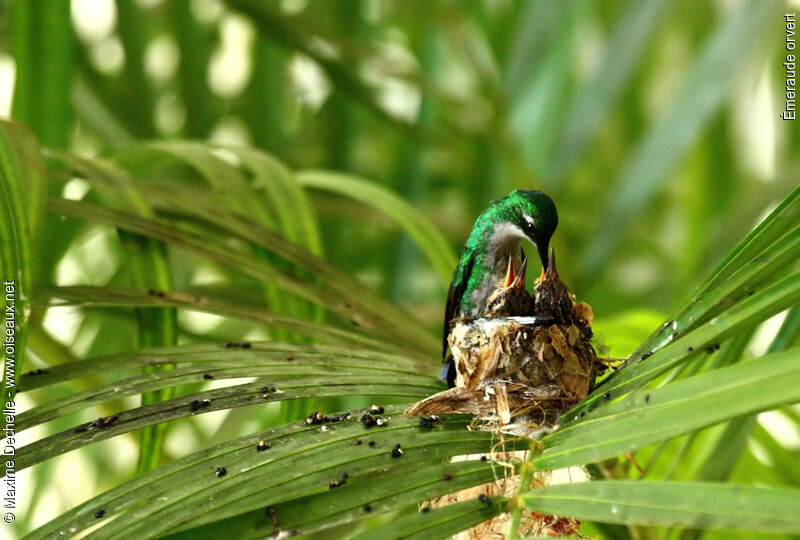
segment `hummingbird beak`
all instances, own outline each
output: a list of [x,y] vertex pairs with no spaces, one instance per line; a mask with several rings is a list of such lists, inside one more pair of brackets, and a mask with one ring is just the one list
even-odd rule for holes
[[514,269],[513,259],[509,254],[508,261],[507,274],[505,279],[504,286],[506,289],[512,287],[516,280],[517,276]]
[[556,269],[556,262],[555,257],[554,250],[555,249],[551,248],[547,267],[546,276],[547,279],[558,279],[558,273]]
[[536,243],[537,248],[540,258],[542,265],[544,275],[544,269],[548,268],[549,258],[548,259],[547,247],[549,243],[549,238],[547,242],[540,242]]

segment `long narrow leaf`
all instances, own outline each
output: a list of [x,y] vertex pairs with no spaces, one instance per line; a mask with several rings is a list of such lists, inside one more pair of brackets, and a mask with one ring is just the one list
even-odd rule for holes
[[[166,225],[163,221],[146,219],[131,215],[114,212],[82,203],[60,200],[50,200],[49,207],[55,213],[87,219],[132,231],[192,251],[264,282],[270,282],[296,295],[318,303],[338,314],[353,325],[385,334],[397,343],[417,347],[419,343],[414,336],[397,335],[398,330],[391,324],[379,324],[374,314],[354,313],[353,305],[328,290],[280,271],[265,261],[248,256],[223,245],[209,242],[209,239],[193,232],[183,231]],[[425,342],[430,343],[433,337],[428,334]]]
[[686,81],[684,88],[662,119],[642,140],[621,172],[610,194],[604,212],[603,227],[590,243],[582,261],[585,272],[589,275],[595,272],[608,260],[613,248],[629,228],[630,221],[654,196],[672,168],[681,160],[708,120],[722,103],[739,71],[735,68],[741,57],[764,29],[768,15],[775,12],[779,2],[770,0],[756,3],[743,3],[720,23],[719,28],[710,36]]
[[311,397],[332,397],[344,394],[368,396],[395,396],[419,399],[440,390],[438,382],[431,378],[424,382],[412,381],[407,383],[405,377],[400,375],[368,375],[341,377],[334,381],[327,377],[311,377],[300,379],[291,379],[277,385],[276,392],[265,392],[261,389],[272,381],[264,380],[202,392],[121,412],[107,424],[100,425],[90,422],[36,441],[17,450],[16,470],[21,470],[63,453],[128,432],[176,419],[231,408],[257,405],[285,399],[301,399]]
[[44,167],[37,142],[27,130],[16,124],[0,121],[0,268],[3,272],[4,324],[4,353],[3,390],[7,400],[12,400],[16,391],[16,374],[21,371],[24,361],[26,345],[27,324],[32,296],[34,269],[38,243],[37,239],[42,220],[47,187]]
[[712,529],[743,530],[795,533],[800,529],[800,518],[796,511],[800,504],[800,491],[794,490],[758,487],[714,484],[620,481],[604,481],[552,486],[530,492],[522,497],[526,507],[539,512],[573,516],[582,519],[602,522],[652,526],[658,525],[679,526]]
[[418,244],[439,274],[444,283],[449,283],[456,260],[447,242],[442,236],[418,210],[406,203],[396,195],[381,187],[350,175],[325,171],[300,171],[297,176],[299,182],[304,186],[319,190],[328,191],[352,198],[387,215],[408,233]]
[[609,396],[614,397],[625,391],[635,388],[640,388],[671,367],[684,360],[725,339],[794,305],[800,301],[800,273],[797,273],[740,301],[740,302],[684,336],[677,334],[667,336],[666,344],[646,359],[625,366],[568,414],[569,421],[577,420],[581,413],[585,413]]
[[548,469],[599,461],[641,448],[646,445],[744,414],[768,409],[782,404],[800,401],[800,348],[771,355],[759,359],[709,372],[643,393],[632,394],[618,401],[597,409],[592,417],[562,429],[544,439],[547,448],[535,462],[538,467]]

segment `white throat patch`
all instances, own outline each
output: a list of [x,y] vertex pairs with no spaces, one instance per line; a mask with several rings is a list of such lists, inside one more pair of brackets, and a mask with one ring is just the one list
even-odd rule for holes
[[519,249],[519,240],[526,237],[522,229],[516,225],[508,222],[504,222],[495,224],[489,239],[489,252],[497,254],[501,259],[505,259],[509,253],[516,255]]

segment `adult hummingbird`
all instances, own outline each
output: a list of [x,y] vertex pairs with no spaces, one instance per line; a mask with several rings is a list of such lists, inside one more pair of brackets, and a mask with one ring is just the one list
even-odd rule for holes
[[536,246],[543,268],[547,268],[549,241],[557,226],[558,220],[556,208],[550,197],[538,190],[514,190],[507,196],[495,202],[478,217],[463,248],[450,285],[444,318],[443,353],[444,364],[440,377],[447,380],[449,386],[453,387],[456,374],[452,361],[447,361],[447,339],[453,320],[459,318],[469,319],[484,316],[490,300],[499,287],[508,281],[507,277],[510,272],[525,274],[521,264],[525,257],[519,242],[527,238]]

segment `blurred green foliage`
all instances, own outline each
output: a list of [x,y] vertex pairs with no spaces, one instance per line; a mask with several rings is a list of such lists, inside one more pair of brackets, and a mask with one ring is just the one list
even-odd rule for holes
[[[554,241],[564,273],[575,292],[605,318],[633,307],[667,311],[796,182],[798,138],[778,116],[782,79],[780,2],[589,2],[523,1],[391,3],[382,1],[296,2],[189,0],[152,2],[74,3],[71,12],[79,33],[64,32],[66,2],[10,2],[8,15],[13,25],[13,53],[18,60],[15,116],[34,128],[45,144],[92,153],[137,139],[189,137],[254,145],[298,168],[325,168],[359,174],[395,191],[433,219],[457,250],[478,212],[515,187],[545,189],[557,201],[562,221]],[[361,206],[327,194],[318,194],[327,259],[373,285],[436,326],[444,289],[411,243]]]
[[[2,4],[0,33],[15,66],[12,118],[29,127],[47,149],[56,181],[50,181],[50,196],[81,199],[90,187],[74,177],[103,179],[93,183],[89,202],[147,219],[160,212],[151,201],[163,196],[171,220],[214,220],[214,205],[221,207],[215,241],[232,232],[246,236],[246,226],[232,219],[237,214],[284,236],[397,305],[434,334],[440,332],[448,269],[477,216],[490,202],[516,188],[543,189],[556,201],[561,220],[554,241],[562,277],[579,299],[594,306],[597,338],[613,357],[628,357],[697,286],[703,277],[799,182],[800,136],[792,123],[778,119],[783,104],[784,4],[778,1],[697,2],[690,0],[589,1],[523,0],[460,1],[316,0],[129,0],[32,2],[11,0]],[[244,277],[186,251],[179,258],[157,241],[51,217],[45,222],[33,269],[36,288],[71,284],[182,290],[223,281],[228,298],[247,304],[258,290],[273,312],[307,321],[323,321],[316,289],[301,289],[300,298],[283,294],[284,283],[264,279],[271,264],[318,285],[313,274],[275,256],[275,244],[252,250],[253,271]],[[255,333],[278,341],[309,341],[290,328],[265,330],[233,319],[179,319],[167,306],[137,307],[135,320],[112,310],[82,314],[73,334],[51,335],[43,325],[44,311],[34,311],[30,335],[34,367],[180,341],[227,340]],[[796,488],[798,478],[764,466],[744,445],[749,436],[781,463],[798,456],[745,416],[720,439],[735,442],[735,478],[749,482],[769,474]],[[718,441],[703,430],[639,452],[658,479],[681,475],[674,465],[684,458],[693,465],[681,479],[692,479]],[[202,429],[189,422],[181,435],[196,442],[225,440],[246,431],[252,420],[235,409],[224,426]],[[261,415],[260,427],[299,417],[320,403],[353,403],[310,401]],[[767,347],[749,334],[726,344],[729,363]],[[139,444],[150,447],[138,470],[149,470],[163,458],[156,426]],[[207,155],[221,147],[262,149],[278,161],[241,149],[235,169]],[[628,478],[631,468],[622,461],[599,471],[608,477]],[[93,470],[102,471],[114,458],[89,447]],[[107,488],[133,471],[125,467],[96,484]],[[163,388],[142,398],[153,403],[172,396]],[[260,200],[249,184],[254,178],[259,190],[278,189]],[[129,174],[145,187],[145,195],[129,187]],[[664,537],[691,536],[691,531],[660,531]],[[428,350],[428,335],[418,340],[415,354]],[[96,185],[116,177],[106,195]],[[284,178],[278,188],[265,187],[273,176]],[[694,362],[679,377],[704,369]],[[363,179],[386,189],[373,192]],[[220,199],[204,198],[209,186]]]

